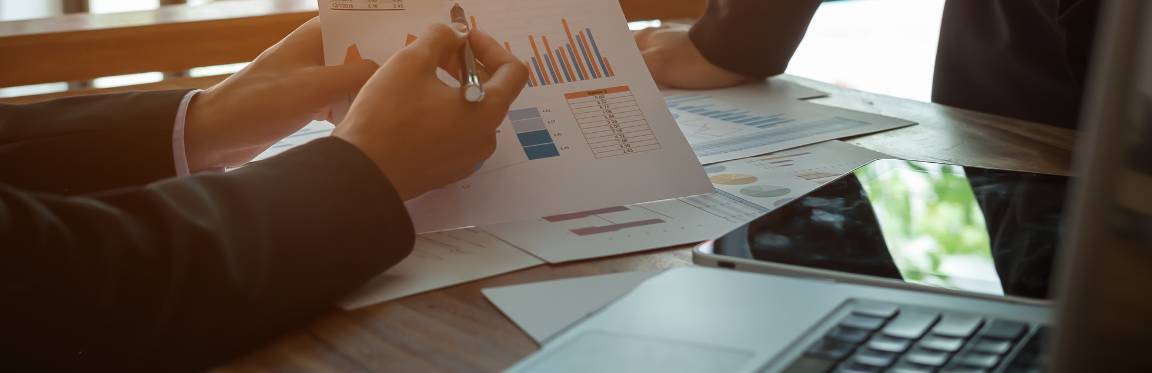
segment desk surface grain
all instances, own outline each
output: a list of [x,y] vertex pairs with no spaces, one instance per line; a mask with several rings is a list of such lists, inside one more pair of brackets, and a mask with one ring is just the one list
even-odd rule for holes
[[[479,291],[483,288],[616,272],[658,270],[691,264],[690,248],[682,247],[559,265],[546,265],[351,311],[336,310],[316,321],[218,369],[225,371],[496,371],[506,368],[537,349],[536,344],[487,301]],[[918,126],[849,139],[851,143],[903,158],[1068,175],[1075,138],[1074,131],[947,107],[846,89],[797,77],[781,77],[826,92],[830,95],[812,102],[918,121]]]

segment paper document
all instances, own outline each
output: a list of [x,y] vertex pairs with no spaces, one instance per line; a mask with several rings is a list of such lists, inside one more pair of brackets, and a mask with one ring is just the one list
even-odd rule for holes
[[474,27],[487,31],[531,67],[531,79],[498,131],[498,150],[471,177],[408,202],[409,211],[419,232],[520,220],[530,217],[707,193],[711,188],[692,150],[670,114],[639,53],[617,0],[566,1],[562,0],[394,0],[390,1],[320,0],[326,61],[331,66],[351,59],[368,58],[380,63],[410,42],[431,22],[448,22],[449,9],[456,4],[462,5]]
[[887,157],[880,153],[838,141],[833,141],[772,154],[706,166],[716,192],[710,194],[636,205],[612,207],[545,217],[530,221],[483,226],[484,230],[551,263],[556,263],[629,253],[698,242],[715,238],[833,179],[873,160]]
[[325,121],[315,121],[310,123],[295,133],[281,140],[259,155],[253,161],[258,161],[272,157],[293,148],[319,138],[330,136],[334,128],[333,125]]
[[542,342],[558,332],[609,304],[659,272],[627,272],[526,284],[484,289],[483,294],[513,322],[538,343]]
[[762,88],[754,84],[726,89],[701,91],[665,90],[666,102],[701,162],[707,164],[748,157],[834,139],[888,130],[915,124],[905,120],[809,103],[785,97],[765,95]]
[[397,265],[372,280],[340,303],[341,307],[347,309],[359,308],[386,301],[535,266],[544,262],[484,232],[473,229],[461,229],[417,236],[414,252]]

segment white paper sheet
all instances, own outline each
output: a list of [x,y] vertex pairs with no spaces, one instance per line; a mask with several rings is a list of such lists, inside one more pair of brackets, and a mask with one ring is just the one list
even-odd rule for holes
[[342,302],[341,308],[354,309],[437,289],[477,280],[542,264],[542,261],[484,232],[473,229],[461,229],[417,236],[414,252],[399,264],[373,279]]
[[665,90],[666,102],[702,164],[708,164],[759,155],[824,141],[893,129],[915,124],[905,120],[809,103],[778,95],[764,95],[765,88],[754,84],[726,89],[706,91]]
[[551,216],[530,221],[483,226],[484,230],[551,263],[556,263],[629,253],[692,243],[714,238],[801,195],[834,178],[878,158],[885,158],[884,154],[837,141],[833,141],[768,155],[721,163],[706,167],[714,184],[716,193],[658,202],[609,208]]
[[315,121],[310,123],[295,133],[281,140],[256,157],[253,161],[258,161],[272,157],[293,148],[319,138],[330,136],[334,128],[333,125],[325,121]]
[[711,188],[692,151],[669,112],[638,51],[617,0],[589,0],[577,2],[561,0],[395,0],[389,1],[319,0],[327,64],[333,65],[361,57],[383,62],[432,22],[447,22],[450,7],[460,4],[479,29],[485,30],[533,67],[532,81],[514,104],[498,134],[499,149],[473,176],[407,203],[418,232],[519,220],[529,217],[707,193]]
[[513,322],[538,343],[541,343],[559,331],[591,314],[620,297],[659,272],[627,272],[500,287],[483,289],[483,294]]

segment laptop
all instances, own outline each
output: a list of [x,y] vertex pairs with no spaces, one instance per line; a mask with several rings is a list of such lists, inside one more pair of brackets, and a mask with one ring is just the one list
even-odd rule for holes
[[1130,0],[1105,2],[1074,169],[1078,175],[1066,214],[1053,302],[1026,302],[1011,299],[862,283],[833,277],[759,274],[720,268],[693,267],[670,270],[649,280],[611,304],[546,341],[540,350],[509,369],[513,372],[777,372],[878,371],[917,372],[1152,371],[1152,360],[1145,356],[1152,342],[1152,46],[1152,4]]

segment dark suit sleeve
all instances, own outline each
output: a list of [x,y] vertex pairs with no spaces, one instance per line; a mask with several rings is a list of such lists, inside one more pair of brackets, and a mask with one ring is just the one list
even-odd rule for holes
[[206,174],[80,196],[35,193],[0,184],[0,294],[4,305],[0,310],[0,346],[6,366],[30,364],[43,370],[141,370],[164,371],[196,369],[222,362],[287,331],[300,328],[364,282],[404,258],[413,246],[413,229],[404,206],[386,177],[355,146],[334,137],[315,141],[281,155],[226,174]]
[[783,73],[788,63],[803,37],[820,1],[816,0],[709,0],[705,13],[693,26],[689,35],[693,43],[710,62],[726,70],[743,75],[762,78]]
[[95,192],[123,186],[140,185],[176,175],[172,147],[172,133],[179,103],[188,91],[162,91],[76,97],[25,105],[0,105],[0,182],[21,188],[46,192],[71,195]]

